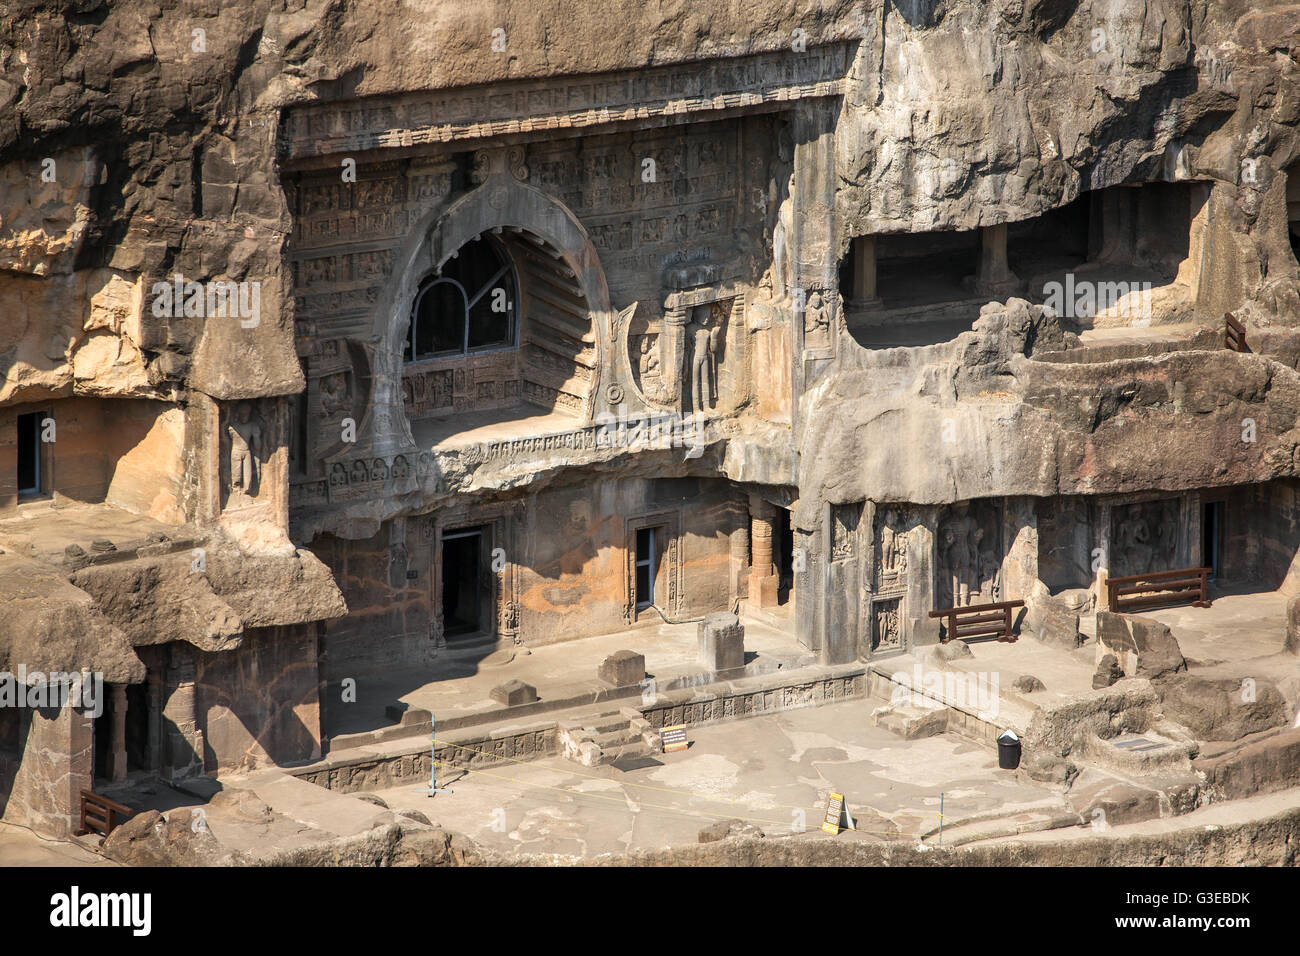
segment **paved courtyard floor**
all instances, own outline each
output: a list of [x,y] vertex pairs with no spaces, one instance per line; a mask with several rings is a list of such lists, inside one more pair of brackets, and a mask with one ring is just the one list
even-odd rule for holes
[[800,838],[833,838],[819,831],[829,791],[842,792],[862,832],[841,834],[837,839],[898,839],[916,843],[939,824],[940,794],[950,826],[972,817],[1064,808],[1063,798],[1053,789],[1024,782],[1014,772],[998,770],[995,750],[949,735],[906,741],[871,725],[870,714],[881,701],[854,700],[692,729],[690,750],[642,758],[625,771],[613,766],[587,768],[561,758],[493,767],[466,774],[449,773],[442,782],[455,792],[430,798],[407,786],[376,793],[394,810],[418,809],[434,823],[465,834],[485,847],[512,852],[582,856],[695,842],[701,829],[720,820],[737,818],[751,822],[773,837],[804,831]]

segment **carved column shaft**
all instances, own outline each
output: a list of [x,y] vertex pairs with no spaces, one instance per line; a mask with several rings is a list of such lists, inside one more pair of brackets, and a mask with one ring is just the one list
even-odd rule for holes
[[195,663],[189,655],[179,648],[173,648],[171,663],[175,684],[163,709],[164,716],[174,729],[168,731],[169,742],[167,763],[172,781],[203,774],[204,742],[198,719],[198,707]]
[[874,305],[880,302],[877,290],[876,239],[873,235],[853,238],[853,301],[859,305]]
[[686,308],[674,308],[668,310],[663,317],[663,329],[658,341],[660,352],[660,365],[667,401],[671,404],[680,403],[683,391],[682,384],[687,375],[685,348],[685,329],[688,317]]
[[752,557],[751,566],[751,579],[768,577],[775,574],[773,563],[773,542],[775,506],[752,495],[750,500]]
[[114,683],[109,685],[111,697],[111,712],[110,743],[108,759],[108,778],[115,783],[123,782],[127,775],[126,723],[127,701],[126,684]]
[[741,519],[732,532],[730,539],[730,552],[732,575],[732,594],[737,597],[743,597],[743,583],[747,574],[750,556],[750,529],[747,513],[742,512]]
[[978,278],[979,283],[999,283],[1011,278],[1007,257],[1007,225],[1004,223],[981,228],[980,237],[980,252]]

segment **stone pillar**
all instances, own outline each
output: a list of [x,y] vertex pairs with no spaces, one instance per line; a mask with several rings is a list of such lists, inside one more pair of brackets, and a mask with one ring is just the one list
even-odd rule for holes
[[62,707],[24,708],[20,717],[20,761],[3,812],[4,820],[26,826],[39,833],[62,839],[68,838],[79,825],[80,791],[92,789],[93,734],[94,714],[70,704]]
[[752,564],[749,579],[749,600],[759,607],[773,607],[778,603],[778,578],[773,562],[773,542],[775,506],[757,496],[750,496]]
[[1136,242],[1134,220],[1136,187],[1117,186],[1097,191],[1090,207],[1089,260],[1093,261],[1126,264],[1131,264],[1135,258]]
[[112,783],[119,783],[125,781],[127,774],[127,754],[126,731],[127,698],[126,685],[121,683],[109,684],[111,707],[111,736],[109,746],[107,776]]
[[668,401],[673,404],[680,410],[684,404],[684,391],[683,382],[689,382],[686,366],[685,341],[685,329],[688,319],[688,313],[685,308],[675,307],[667,310],[663,317],[662,330],[659,340],[661,373],[668,392]]
[[852,242],[853,260],[853,290],[852,299],[855,305],[861,307],[879,307],[881,303],[877,290],[876,249],[876,238],[872,236],[855,237]]
[[163,676],[159,665],[150,665],[147,675],[147,715],[148,735],[146,759],[146,767],[150,772],[159,773],[162,769],[162,724]]
[[748,571],[750,548],[750,532],[748,510],[741,512],[740,519],[730,535],[730,561],[732,573],[731,591],[734,598],[744,598]]
[[1093,586],[1094,590],[1094,607],[1099,610],[1107,610],[1107,602],[1109,569],[1112,558],[1111,545],[1112,506],[1108,503],[1097,504],[1093,512],[1096,522],[1096,546],[1099,550],[1100,558],[1097,564]]
[[1008,226],[1003,223],[994,226],[982,227],[980,234],[980,253],[978,271],[975,282],[975,291],[979,294],[1002,298],[1013,293],[1018,289],[1018,280],[1009,267],[1007,257],[1007,242]]
[[744,667],[744,628],[737,615],[727,612],[717,612],[708,615],[698,625],[697,632],[700,666],[710,673],[723,673],[737,671]]
[[167,729],[168,743],[165,762],[170,781],[174,782],[204,774],[204,736],[199,727],[195,664],[191,655],[173,643],[170,662],[173,673],[174,686],[163,709],[164,718],[172,726]]

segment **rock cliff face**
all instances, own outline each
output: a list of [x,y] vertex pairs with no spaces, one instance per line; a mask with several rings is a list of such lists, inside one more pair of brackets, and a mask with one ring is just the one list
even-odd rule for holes
[[[1295,5],[1152,0],[1141,4],[922,2],[676,5],[651,11],[640,4],[488,3],[466,10],[452,4],[247,3],[10,3],[0,33],[0,178],[7,196],[0,214],[0,298],[10,362],[3,400],[80,391],[134,396],[182,382],[219,398],[294,393],[303,385],[293,354],[291,305],[283,262],[289,211],[276,173],[279,109],[291,103],[638,67],[860,38],[837,132],[838,252],[854,234],[968,228],[1035,216],[1091,190],[1139,179],[1213,179],[1218,241],[1232,248],[1224,297],[1255,303],[1262,317],[1297,319],[1296,266],[1287,249],[1283,169],[1297,157],[1297,18]],[[265,322],[237,333],[228,324],[174,319],[161,328],[141,311],[141,277],[154,281],[176,272],[194,278],[261,279]]]

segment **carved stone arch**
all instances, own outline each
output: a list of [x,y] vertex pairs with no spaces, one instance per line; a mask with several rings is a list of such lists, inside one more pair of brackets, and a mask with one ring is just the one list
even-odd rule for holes
[[403,350],[410,326],[411,305],[423,280],[439,271],[461,248],[487,233],[495,236],[509,252],[520,282],[517,341],[520,357],[522,398],[543,406],[559,404],[588,422],[609,406],[601,387],[610,376],[612,322],[607,283],[595,247],[575,215],[563,203],[516,179],[504,168],[489,169],[483,183],[444,209],[432,213],[421,224],[397,262],[396,283],[380,315],[385,369],[376,378],[387,377],[388,401],[402,408]]

